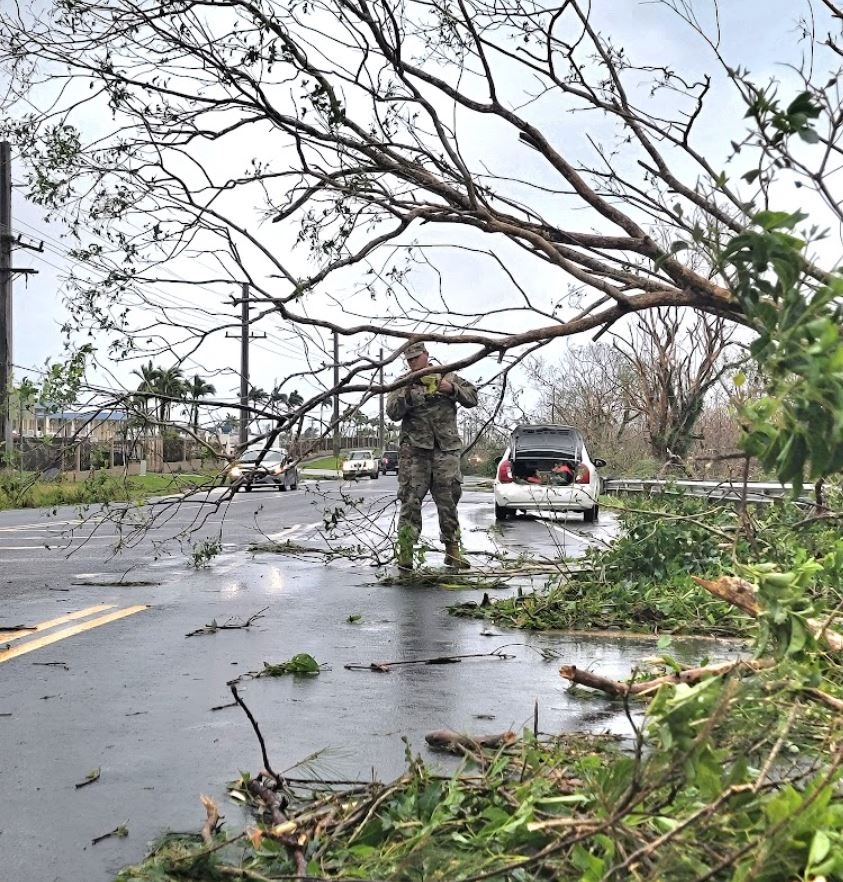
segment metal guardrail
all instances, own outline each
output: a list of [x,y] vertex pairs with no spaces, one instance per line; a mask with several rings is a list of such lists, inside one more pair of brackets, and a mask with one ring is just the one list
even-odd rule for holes
[[[638,493],[652,495],[664,493],[700,496],[708,498],[723,499],[740,501],[744,496],[744,482],[705,480],[674,480],[630,478],[608,478],[603,480],[603,493]],[[746,487],[746,499],[750,502],[769,502],[792,495],[792,485],[772,482],[747,482]],[[799,502],[813,503],[809,497],[801,496]]]

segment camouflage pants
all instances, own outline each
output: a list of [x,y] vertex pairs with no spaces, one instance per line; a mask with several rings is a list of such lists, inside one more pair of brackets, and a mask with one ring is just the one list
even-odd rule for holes
[[430,490],[438,511],[441,540],[446,543],[458,541],[460,533],[457,511],[457,505],[462,493],[462,478],[460,466],[460,451],[427,450],[404,443],[399,450],[398,493],[400,508],[398,527],[399,538],[405,536],[415,542],[422,530],[421,504]]

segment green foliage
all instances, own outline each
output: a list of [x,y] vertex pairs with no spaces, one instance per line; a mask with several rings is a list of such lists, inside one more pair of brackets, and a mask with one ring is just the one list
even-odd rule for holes
[[306,653],[298,653],[290,659],[284,662],[275,664],[264,662],[264,667],[258,676],[269,676],[274,677],[288,674],[307,675],[314,675],[319,674],[322,667],[312,656]]
[[207,568],[216,556],[220,554],[222,550],[222,544],[219,538],[215,537],[207,538],[195,543],[192,548],[189,561],[191,566],[198,569],[203,568]]
[[843,317],[843,278],[838,274],[819,274],[811,270],[805,256],[806,242],[791,233],[806,215],[767,211],[755,214],[755,227],[731,239],[721,255],[721,266],[730,279],[732,291],[758,334],[750,349],[767,380],[766,396],[743,405],[741,416],[747,427],[742,447],[784,482],[793,482],[797,495],[806,477],[812,480],[843,470],[843,422],[838,418],[843,409],[843,342],[839,331]]
[[[566,628],[620,628],[644,631],[733,635],[747,632],[747,618],[727,604],[717,600],[691,580],[691,575],[715,575],[730,563],[738,518],[733,505],[708,505],[701,499],[680,497],[650,505],[640,502],[642,510],[623,513],[624,533],[606,550],[591,550],[583,561],[589,570],[551,579],[542,591],[505,598],[483,606],[472,602],[450,608],[453,614],[487,618],[502,624],[534,630]],[[741,541],[738,548],[743,552],[746,543]]]
[[[540,741],[526,735],[520,743],[484,755],[482,761],[449,778],[437,775],[408,751],[408,770],[395,781],[294,800],[288,810],[291,826],[304,845],[309,875],[320,878],[392,879],[413,882],[454,882],[479,876],[533,882],[546,879],[597,880],[633,878],[629,864],[635,860],[635,878],[643,882],[691,882],[721,868],[709,878],[728,880],[809,879],[823,872],[828,880],[842,878],[843,807],[836,795],[840,769],[805,757],[799,768],[782,767],[770,781],[765,766],[781,734],[776,722],[789,712],[789,699],[764,696],[751,684],[729,677],[711,678],[693,686],[664,687],[649,709],[641,748],[632,753],[618,748],[612,738],[564,737]],[[271,823],[262,824],[247,838],[227,843],[219,833],[212,848],[175,836],[157,848],[144,864],[123,871],[118,882],[224,878],[246,869],[259,878],[284,877],[293,872],[292,857],[273,836]],[[775,708],[769,729],[749,727],[733,714],[750,704]]]
[[[451,614],[492,620],[500,624],[532,630],[611,628],[681,634],[739,635],[751,633],[757,625],[735,607],[717,599],[694,582],[690,576],[716,578],[725,570],[734,570],[754,582],[763,572],[769,581],[761,583],[761,596],[773,616],[780,615],[780,604],[788,604],[793,615],[801,609],[803,618],[833,607],[843,595],[837,587],[843,583],[843,550],[834,524],[819,522],[795,531],[793,526],[805,518],[804,508],[791,504],[764,505],[754,513],[750,534],[744,533],[734,504],[711,503],[699,498],[678,496],[635,502],[636,510],[622,511],[623,533],[608,550],[591,550],[583,561],[588,569],[552,579],[540,590],[481,603],[471,602],[450,607]],[[776,586],[794,581],[791,599],[780,592],[778,602],[766,592]],[[765,615],[759,620],[763,629],[773,625]],[[770,633],[773,640],[785,639],[775,628]]]
[[45,377],[41,385],[40,399],[55,410],[59,409],[63,406],[75,403],[78,399],[83,382],[88,361],[94,353],[94,348],[92,344],[85,344],[71,352],[63,362],[52,362],[48,361],[45,365]]

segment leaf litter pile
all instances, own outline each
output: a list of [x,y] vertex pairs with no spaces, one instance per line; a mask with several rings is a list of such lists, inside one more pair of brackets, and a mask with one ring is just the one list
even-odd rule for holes
[[540,734],[539,728],[492,737],[433,732],[428,743],[462,754],[459,772],[441,776],[407,748],[406,773],[388,783],[294,778],[274,772],[258,723],[236,694],[261,744],[262,769],[231,784],[230,795],[251,807],[253,820],[244,830],[230,830],[221,822],[220,808],[207,798],[200,833],[165,836],[141,865],[123,870],[118,882],[238,879],[353,879],[451,882],[569,880],[662,882],[843,880],[843,602],[843,540],[825,533],[820,551],[787,553],[778,547],[776,560],[760,560],[700,569],[695,586],[727,608],[754,638],[752,652],[729,662],[686,669],[665,655],[659,670],[633,671],[630,680],[618,681],[562,663],[559,682],[571,681],[571,698],[626,712],[630,737]]

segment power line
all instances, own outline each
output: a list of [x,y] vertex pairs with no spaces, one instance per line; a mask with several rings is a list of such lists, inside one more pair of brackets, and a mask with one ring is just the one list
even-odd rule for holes
[[[198,331],[221,331],[225,329],[214,323],[213,317],[202,307],[183,299],[172,293],[148,286],[137,284],[138,292],[143,295],[145,301],[161,308],[184,313],[201,313],[189,316]],[[298,339],[295,335],[285,339],[275,334],[267,333],[267,341],[275,346],[259,345],[260,348],[271,354],[302,359],[302,352],[287,340]],[[55,255],[78,263],[91,273],[105,278],[107,274],[104,270],[88,266],[71,255],[48,246],[47,250]],[[41,255],[35,258],[42,263],[60,272],[66,269]],[[232,315],[232,325],[237,322]]]
[[[145,294],[154,290],[160,298],[168,299],[179,308],[202,312],[203,308],[179,297],[171,292],[154,287],[149,283],[142,284],[135,282],[136,287]],[[55,244],[48,249],[56,255],[84,267],[88,272],[97,273],[103,276],[107,275],[105,271],[90,266],[72,255],[60,240],[47,235],[46,239]],[[267,339],[275,343],[281,351],[277,352],[267,349],[274,354],[287,354],[300,358],[301,354],[296,347],[286,341],[301,338],[297,335],[292,335],[288,338],[282,338],[268,331]],[[164,270],[176,280],[188,285],[194,284],[168,267]],[[88,232],[102,241],[108,243],[108,239],[90,228],[81,226]],[[23,225],[36,232],[40,232],[38,228],[23,221],[18,221]],[[58,267],[45,260],[44,262],[61,272],[63,267]]]

